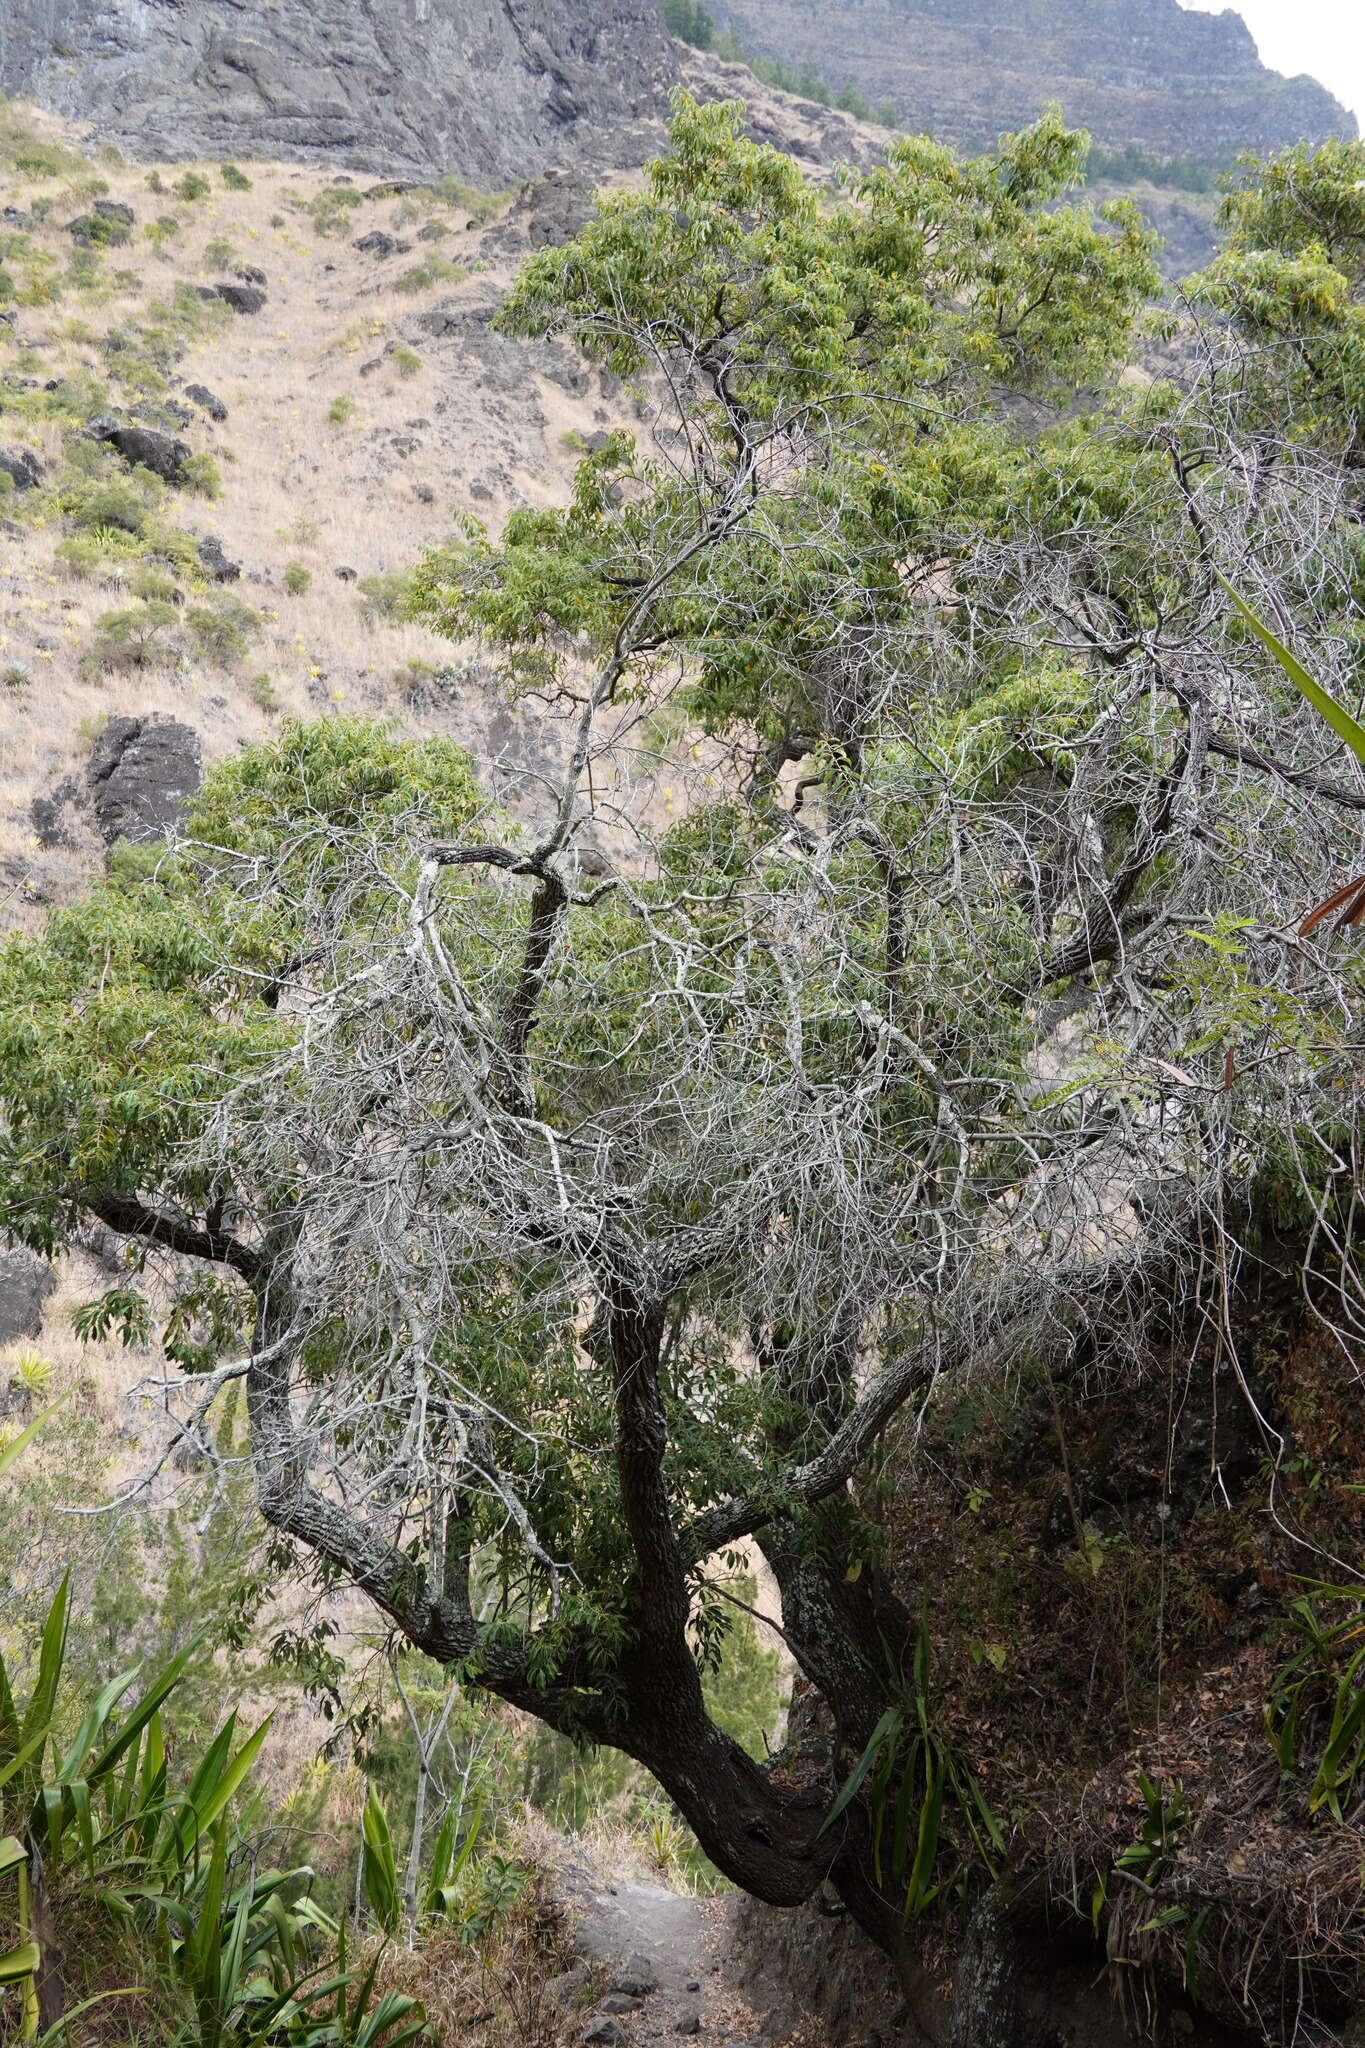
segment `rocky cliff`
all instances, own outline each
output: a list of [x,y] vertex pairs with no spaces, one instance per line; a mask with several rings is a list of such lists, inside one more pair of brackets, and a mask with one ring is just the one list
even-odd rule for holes
[[1131,143],[1162,157],[1191,156],[1222,163],[1241,150],[1267,151],[1301,140],[1356,134],[1354,120],[1325,87],[1304,76],[1287,79],[1261,65],[1253,38],[1238,13],[1187,12],[1176,0],[719,0],[712,10],[752,53],[798,68],[806,62],[831,81],[856,83],[874,103],[893,101],[905,123],[962,146],[986,147],[1000,131],[1027,123],[1048,100],[1060,100],[1067,117],[1110,147]]
[[0,10],[0,92],[34,98],[144,158],[263,156],[320,161],[394,175],[455,175],[486,187],[502,187],[564,161],[639,162],[648,151],[633,131],[663,110],[676,59],[654,0],[282,0],[3,0]]

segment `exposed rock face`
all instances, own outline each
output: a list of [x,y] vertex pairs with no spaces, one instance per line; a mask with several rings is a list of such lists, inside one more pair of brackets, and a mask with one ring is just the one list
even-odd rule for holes
[[55,1276],[50,1265],[25,1248],[0,1239],[0,1346],[20,1339],[36,1337],[41,1331],[44,1302],[55,1286]]
[[99,133],[148,158],[263,156],[311,159],[421,177],[450,173],[497,189],[574,158],[637,162],[647,152],[629,139],[630,126],[662,113],[676,60],[654,0],[328,0],[130,0],[5,0],[0,9],[0,92],[31,96],[61,114],[94,122]]
[[184,801],[198,789],[201,777],[201,746],[195,730],[172,719],[154,715],[146,717],[112,717],[92,749],[88,772],[95,822],[107,844],[122,838],[143,842],[160,838],[175,824]]
[[167,483],[177,484],[184,480],[185,466],[193,453],[187,444],[157,429],[126,424],[111,416],[102,415],[89,422],[86,431],[90,437],[113,447],[131,467],[144,467]]
[[825,78],[856,83],[874,103],[892,100],[907,123],[963,147],[984,148],[1002,131],[1029,122],[1049,100],[1059,100],[1069,121],[1087,127],[1105,145],[1135,144],[1159,156],[1226,161],[1245,148],[1260,151],[1356,131],[1354,120],[1323,86],[1306,77],[1287,79],[1261,65],[1253,38],[1238,14],[1185,11],[1176,0],[855,0],[717,0],[711,10],[753,53],[797,66],[808,59]]

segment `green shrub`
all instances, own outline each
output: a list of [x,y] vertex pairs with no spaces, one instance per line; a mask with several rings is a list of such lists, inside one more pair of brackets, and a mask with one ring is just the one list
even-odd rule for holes
[[247,693],[254,704],[263,711],[272,713],[280,709],[280,700],[274,677],[267,671],[262,671],[252,677],[247,687]]
[[344,231],[351,213],[361,202],[361,193],[352,186],[328,186],[305,205],[304,209],[318,234],[329,235]]
[[9,661],[0,672],[0,680],[8,691],[21,692],[27,689],[31,682],[31,673],[26,664],[20,661]]
[[393,348],[391,359],[402,377],[409,378],[417,374],[422,366],[422,359],[416,351],[405,345],[398,345]]
[[210,499],[216,499],[221,496],[223,486],[220,469],[212,455],[201,451],[190,456],[181,466],[181,480],[185,488],[200,496]]
[[246,191],[252,189],[252,181],[235,163],[225,162],[220,167],[220,175],[225,188],[235,191]]
[[283,574],[283,580],[286,591],[293,596],[302,595],[308,591],[313,581],[312,572],[302,563],[296,560],[291,560],[286,564]]
[[145,533],[151,508],[146,492],[136,474],[127,478],[119,477],[82,483],[67,498],[67,511],[77,529],[114,529],[139,537]]
[[224,270],[232,266],[236,259],[236,251],[231,241],[222,236],[215,236],[206,244],[203,257],[204,266],[209,269]]
[[701,49],[711,49],[715,41],[715,22],[707,7],[698,0],[663,0],[662,10],[666,27],[671,35]]
[[146,562],[137,568],[130,579],[129,586],[135,596],[147,602],[174,603],[180,598],[180,591],[173,575],[163,565],[153,562]]
[[4,99],[0,99],[0,169],[32,180],[78,176],[89,167],[74,150],[41,137],[33,128],[20,109]]
[[335,426],[343,426],[352,420],[357,410],[357,401],[352,394],[341,394],[332,401],[327,414],[329,423]]
[[204,604],[190,607],[186,614],[186,624],[197,649],[223,666],[229,666],[241,658],[262,629],[260,616],[241,600],[228,594]]
[[410,267],[395,279],[394,289],[406,293],[415,293],[443,283],[459,283],[470,274],[467,269],[438,254],[434,254],[421,263]]
[[486,193],[452,176],[446,176],[431,188],[434,197],[474,221],[480,223],[490,218],[506,205],[511,195],[507,192]]
[[55,549],[53,557],[65,572],[76,580],[89,581],[96,579],[107,565],[108,558],[100,541],[93,534],[83,533],[64,539]]
[[413,572],[409,570],[391,570],[378,572],[360,580],[358,587],[358,605],[363,622],[371,626],[381,620],[396,622],[403,617],[413,586]]
[[104,613],[95,623],[95,637],[89,652],[87,667],[97,672],[109,670],[142,669],[163,658],[168,651],[168,637],[178,621],[175,606],[163,600],[152,600]]
[[174,189],[176,196],[186,203],[193,203],[201,201],[210,195],[212,188],[210,180],[200,172],[186,171],[176,182]]

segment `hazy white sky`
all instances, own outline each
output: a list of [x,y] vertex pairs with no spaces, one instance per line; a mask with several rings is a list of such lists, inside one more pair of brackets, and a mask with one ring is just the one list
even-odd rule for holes
[[[1365,0],[1234,0],[1235,10],[1241,14],[1256,39],[1263,62],[1290,76],[1304,71],[1320,80],[1354,111],[1365,133]],[[1182,4],[1211,12],[1220,12],[1225,0],[1182,0]]]

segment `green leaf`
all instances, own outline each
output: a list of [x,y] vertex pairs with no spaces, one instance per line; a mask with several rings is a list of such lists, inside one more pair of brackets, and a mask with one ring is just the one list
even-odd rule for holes
[[888,1709],[878,1722],[860,1759],[840,1790],[817,1831],[817,1839],[840,1817],[856,1796],[871,1769],[883,1745],[898,1739],[904,1724],[904,1710],[898,1706]]
[[1316,681],[1294,654],[1262,620],[1228,580],[1219,574],[1218,579],[1233,601],[1239,612],[1288,677],[1361,761],[1365,763],[1365,729],[1338,700]]
[[366,1896],[382,1928],[391,1935],[397,1931],[401,1919],[402,1903],[393,1844],[385,1810],[376,1793],[371,1788],[362,1815],[362,1874]]
[[0,1954],[0,1984],[13,1984],[33,1975],[40,1963],[40,1950],[36,1942],[28,1942]]
[[63,1395],[39,1414],[17,1438],[0,1450],[0,1477],[4,1476],[23,1454],[36,1437],[50,1417],[62,1406],[67,1396]]

